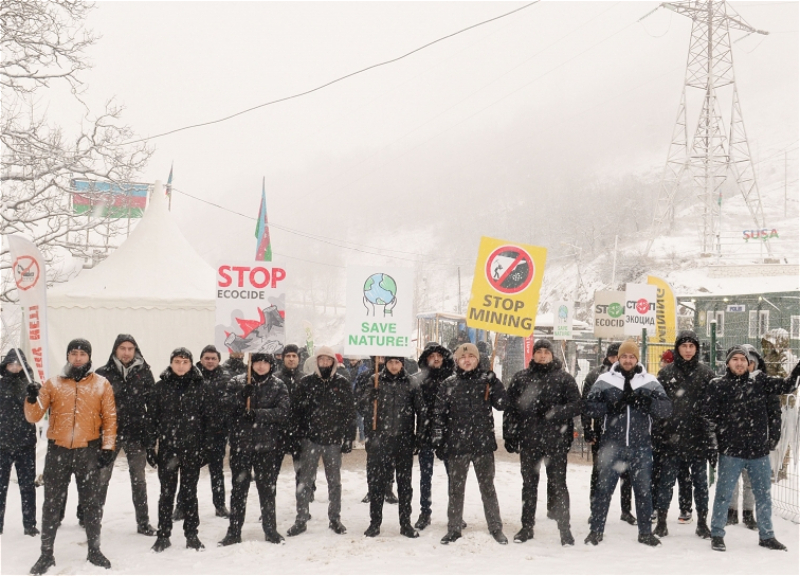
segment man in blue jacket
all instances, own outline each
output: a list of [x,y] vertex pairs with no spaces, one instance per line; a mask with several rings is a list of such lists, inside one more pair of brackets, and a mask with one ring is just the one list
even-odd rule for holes
[[591,389],[586,401],[585,413],[592,418],[603,420],[603,432],[599,454],[599,476],[597,497],[592,503],[590,533],[585,540],[586,544],[597,545],[603,538],[603,533],[611,497],[616,487],[621,469],[630,468],[636,505],[639,532],[638,541],[649,546],[660,546],[660,540],[653,535],[650,519],[652,512],[651,476],[652,470],[652,443],[650,433],[653,418],[663,418],[671,415],[672,405],[663,388],[655,377],[647,372],[639,360],[639,347],[634,341],[628,340],[620,346],[618,360],[609,371],[601,375]]

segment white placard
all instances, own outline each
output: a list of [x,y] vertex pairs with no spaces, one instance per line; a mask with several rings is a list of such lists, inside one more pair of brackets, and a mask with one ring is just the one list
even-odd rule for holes
[[656,314],[657,286],[650,284],[627,284],[625,295],[625,335],[630,336],[642,335],[642,329],[647,329],[647,335],[656,334]]
[[572,303],[564,301],[557,301],[553,309],[553,340],[571,340],[573,336],[572,332],[573,328],[573,307]]
[[596,291],[594,302],[594,336],[597,338],[614,339],[623,338],[625,334],[624,328],[625,324],[624,312],[625,292],[621,291]]

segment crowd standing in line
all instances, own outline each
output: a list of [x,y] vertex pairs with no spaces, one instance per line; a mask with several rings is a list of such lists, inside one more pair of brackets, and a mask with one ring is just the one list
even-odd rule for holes
[[[699,342],[693,331],[681,331],[657,376],[646,373],[636,341],[609,345],[603,364],[585,378],[583,394],[555,356],[550,340],[537,340],[530,365],[512,376],[507,391],[473,343],[458,342],[453,352],[436,342],[428,343],[413,368],[404,357],[374,357],[370,363],[348,362],[352,373],[330,347],[323,346],[303,364],[302,349],[289,343],[279,355],[253,353],[247,364],[236,354],[223,363],[215,346],[205,347],[196,366],[190,349],[176,348],[157,383],[132,335],[119,334],[106,365],[93,372],[91,343],[80,337],[68,343],[65,368],[40,386],[21,352],[12,348],[0,363],[0,530],[1,534],[11,465],[17,468],[25,534],[36,537],[35,424],[50,410],[41,525],[41,554],[30,573],[43,574],[55,565],[54,544],[72,475],[77,479],[80,518],[88,539],[88,562],[109,569],[112,563],[100,552],[101,525],[113,463],[122,449],[128,460],[138,534],[157,537],[151,549],[159,553],[170,547],[173,521],[182,520],[187,549],[200,550],[197,486],[201,467],[209,464],[215,515],[229,518],[229,528],[218,546],[240,544],[250,482],[255,479],[265,540],[275,544],[285,541],[276,524],[275,492],[283,455],[291,454],[296,480],[296,520],[286,533],[290,538],[306,532],[320,458],[327,478],[329,528],[338,535],[347,533],[341,518],[341,456],[352,451],[360,416],[366,440],[369,516],[368,538],[380,534],[385,502],[392,502],[392,483],[398,482],[400,535],[414,539],[431,524],[434,456],[444,462],[448,480],[447,531],[440,543],[452,544],[462,537],[465,488],[470,464],[475,470],[490,535],[500,544],[507,544],[495,486],[495,411],[503,412],[502,434],[508,453],[519,453],[523,481],[521,527],[513,539],[519,544],[533,539],[541,465],[547,473],[547,516],[557,521],[562,546],[573,546],[566,473],[575,417],[581,416],[585,439],[592,447],[589,531],[585,544],[601,544],[611,497],[622,477],[622,520],[638,526],[638,542],[657,547],[668,534],[667,518],[676,479],[686,478],[688,497],[679,496],[681,522],[692,522],[692,493],[697,513],[697,537],[711,540],[712,550],[725,551],[725,527],[735,516],[738,477],[747,471],[755,513],[746,496],[742,521],[759,533],[759,546],[775,550],[787,550],[775,537],[771,517],[769,453],[780,439],[780,406],[776,396],[795,390],[800,373],[800,362],[786,379],[767,376],[761,356],[750,346],[735,346],[727,351],[725,375],[718,377],[699,358]],[[145,481],[145,463],[159,470],[158,530],[150,526]],[[412,526],[413,456],[420,462],[420,515]],[[710,524],[707,462],[719,470]],[[231,475],[230,508],[226,507],[223,462],[229,442]],[[631,513],[630,486],[635,496],[636,518]]]

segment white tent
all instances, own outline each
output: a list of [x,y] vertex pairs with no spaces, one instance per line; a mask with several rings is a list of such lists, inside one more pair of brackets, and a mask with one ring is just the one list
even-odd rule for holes
[[84,270],[75,279],[48,289],[48,319],[51,371],[56,372],[65,364],[66,345],[74,337],[84,337],[93,344],[93,366],[98,367],[106,362],[116,336],[127,332],[135,337],[146,360],[152,366],[155,378],[168,365],[170,352],[179,345],[189,348],[197,359],[202,348],[214,340],[215,290],[215,271],[194,250],[171,218],[161,183],[157,181],[148,206],[141,221],[121,246],[95,268]]

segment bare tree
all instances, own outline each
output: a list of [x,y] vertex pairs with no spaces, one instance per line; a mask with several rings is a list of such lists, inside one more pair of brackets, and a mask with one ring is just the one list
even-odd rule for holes
[[[145,165],[152,152],[145,144],[124,145],[135,137],[132,130],[120,122],[122,108],[109,100],[100,114],[93,114],[80,97],[87,88],[79,74],[90,66],[85,51],[98,40],[83,24],[92,5],[77,1],[1,0],[0,7],[3,58],[0,62],[0,87],[2,91],[1,171],[2,197],[0,234],[22,234],[34,241],[50,264],[69,255],[90,257],[92,248],[88,241],[90,230],[105,236],[119,234],[121,226],[106,215],[73,215],[71,196],[71,179],[86,178],[119,183],[130,182]],[[78,134],[68,134],[39,111],[43,93],[55,83],[65,83],[84,111]],[[14,301],[13,284],[4,283],[0,297],[2,301]],[[7,247],[3,247],[0,257],[0,271],[10,267]],[[74,233],[86,231],[86,244],[74,243]],[[51,282],[61,279],[57,275],[47,278]]]

